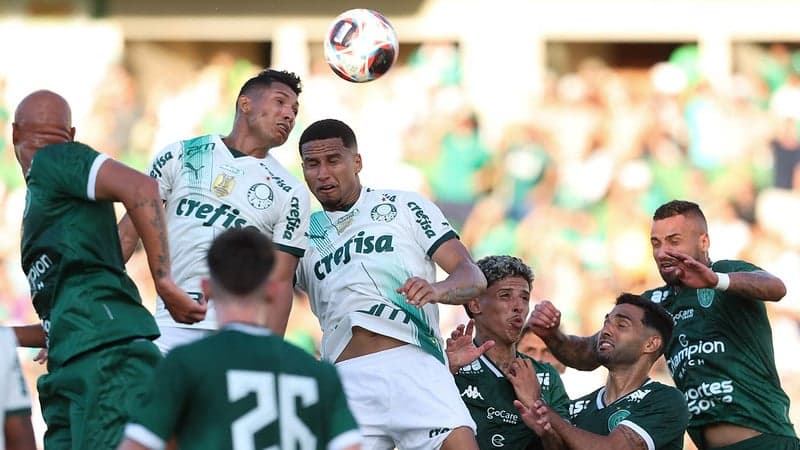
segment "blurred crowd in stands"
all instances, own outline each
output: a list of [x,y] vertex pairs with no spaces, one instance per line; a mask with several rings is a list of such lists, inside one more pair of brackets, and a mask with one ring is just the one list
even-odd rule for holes
[[[597,59],[583,60],[574,70],[550,73],[530,116],[498,130],[483,130],[480,110],[472,106],[463,88],[457,48],[443,44],[423,44],[379,82],[351,86],[332,75],[322,60],[315,60],[304,80],[300,114],[290,142],[273,153],[301,176],[295,141],[306,124],[323,117],[336,117],[354,125],[365,162],[365,185],[418,190],[433,198],[455,225],[476,259],[489,254],[513,254],[521,257],[535,269],[534,300],[549,298],[563,311],[566,328],[585,335],[596,331],[619,291],[639,292],[662,284],[652,260],[649,239],[650,218],[656,206],[675,197],[700,203],[709,220],[712,259],[739,258],[751,261],[781,277],[789,288],[786,299],[770,307],[777,361],[785,387],[793,399],[793,421],[800,422],[800,361],[795,354],[800,345],[800,194],[800,53],[786,46],[737,46],[735,75],[728,87],[711,87],[697,72],[697,49],[691,46],[678,47],[670,59],[645,68],[614,68]],[[77,125],[77,138],[144,171],[154,151],[171,141],[208,132],[227,134],[232,122],[235,97],[243,81],[259,69],[251,62],[221,53],[200,64],[193,73],[176,73],[162,66],[163,77],[143,77],[129,63],[112,66],[96,95],[92,114]],[[0,243],[0,324],[35,323],[37,319],[30,303],[26,279],[19,268],[19,227],[24,204],[24,183],[11,149],[10,124],[14,106],[5,101],[0,79],[0,227],[5,238]],[[313,353],[320,329],[302,297],[298,295],[287,335]],[[149,306],[155,296],[141,252],[127,265]],[[462,308],[442,306],[443,336],[465,319]],[[502,72],[498,72],[494,88],[500,101],[515,94],[504,87]],[[29,382],[43,370],[26,358]]]

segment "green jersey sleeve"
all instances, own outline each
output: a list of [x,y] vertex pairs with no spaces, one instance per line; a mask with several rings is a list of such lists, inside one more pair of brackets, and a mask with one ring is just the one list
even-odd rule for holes
[[101,165],[109,157],[96,151],[81,143],[75,142],[51,145],[40,149],[36,154],[31,165],[31,174],[36,173],[36,177],[46,181],[53,193],[58,193],[66,197],[78,198],[91,200],[95,200],[95,185],[97,174]]
[[[619,415],[618,426],[626,426],[632,429],[644,439],[650,449],[659,449],[668,448],[676,442],[681,440],[688,423],[689,415],[685,398],[678,390],[665,385],[661,385],[639,400],[631,397],[630,402],[629,415]],[[609,427],[613,427],[614,414],[609,419]]]
[[149,383],[149,388],[145,396],[140,403],[133,408],[130,422],[125,431],[126,436],[146,446],[162,448],[164,444],[175,432],[180,415],[185,405],[187,393],[186,386],[190,385],[186,378],[191,376],[192,372],[191,368],[185,366],[179,357],[180,352],[176,350],[159,363]]

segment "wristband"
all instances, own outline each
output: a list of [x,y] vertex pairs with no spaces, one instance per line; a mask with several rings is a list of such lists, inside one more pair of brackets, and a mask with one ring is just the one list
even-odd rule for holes
[[726,291],[730,284],[730,278],[727,273],[723,273],[715,272],[718,277],[718,281],[714,289],[721,291]]

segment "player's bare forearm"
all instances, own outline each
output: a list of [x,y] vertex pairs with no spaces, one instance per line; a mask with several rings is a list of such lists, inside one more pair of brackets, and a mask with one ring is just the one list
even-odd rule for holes
[[556,358],[567,366],[586,371],[595,370],[600,364],[596,350],[599,333],[586,337],[567,335],[560,331],[544,338],[547,347]]
[[39,348],[46,347],[46,335],[41,324],[34,324],[32,325],[18,326],[12,327],[19,345],[20,347]]
[[765,271],[753,271],[751,272],[741,272],[729,273],[730,283],[727,291],[743,297],[766,301],[780,301],[786,294],[786,288],[784,283],[777,277]]
[[128,214],[126,213],[118,224],[118,230],[122,253],[124,263],[128,261],[134,252],[139,240],[139,236],[133,223]]
[[543,450],[568,450],[567,446],[558,434],[552,430],[548,430],[541,435],[540,438],[542,445]]
[[5,445],[5,450],[34,450],[36,446],[30,414],[18,414],[6,416],[4,423]]
[[294,294],[293,284],[295,271],[299,261],[298,257],[279,249],[275,251],[275,264],[270,279],[274,284],[275,288],[273,306],[267,319],[267,327],[275,334],[279,336],[284,336],[293,302]]
[[456,269],[450,273],[448,277],[440,282],[434,283],[434,288],[438,291],[442,293],[437,300],[440,303],[458,305],[466,303],[472,299],[477,298],[486,288],[487,282],[485,277],[477,265],[470,260],[464,260],[456,266]]
[[[563,441],[566,448],[573,449],[598,449],[621,450],[646,450],[647,446],[644,440],[630,428],[626,426],[619,426],[612,431],[609,435],[603,436],[575,427],[564,419],[559,417],[555,417],[550,422],[553,430]],[[556,415],[551,413],[551,417]]]
[[169,245],[167,236],[165,212],[154,180],[150,179],[146,185],[140,186],[136,196],[125,203],[128,213],[136,232],[141,238],[147,257],[152,276],[157,286],[159,280],[171,276]]

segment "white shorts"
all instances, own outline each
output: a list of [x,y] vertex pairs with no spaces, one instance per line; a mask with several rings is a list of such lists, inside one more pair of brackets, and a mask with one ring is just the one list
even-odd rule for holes
[[215,330],[165,326],[160,328],[161,336],[157,339],[154,342],[163,355],[166,355],[169,351],[178,346],[187,344],[208,336]]
[[469,427],[475,433],[476,426],[460,396],[452,375],[443,363],[413,344],[399,347],[347,360],[336,364],[351,409],[363,435],[362,450],[382,450],[396,447],[401,450],[418,450],[439,449],[451,430],[461,427]]

